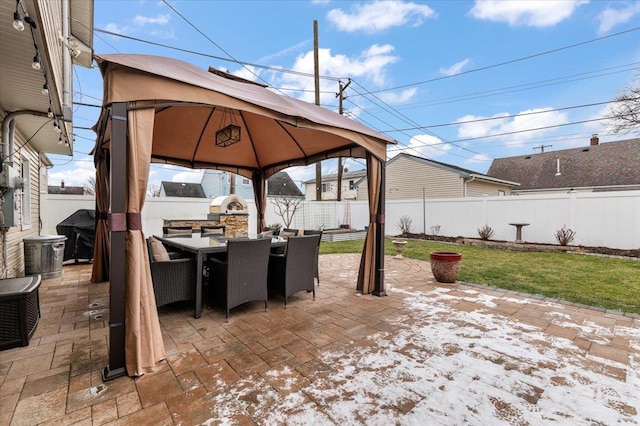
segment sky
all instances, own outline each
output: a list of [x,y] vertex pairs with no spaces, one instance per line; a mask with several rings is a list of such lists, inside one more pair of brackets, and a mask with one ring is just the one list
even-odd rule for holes
[[[265,84],[280,94],[314,102],[313,56],[314,20],[318,26],[321,105],[338,113],[340,85],[344,88],[343,113],[399,142],[388,149],[388,159],[403,152],[486,174],[492,159],[586,146],[592,134],[599,134],[601,144],[638,136],[611,133],[606,119],[612,100],[640,78],[640,1],[547,0],[543,1],[351,1],[311,0],[307,1],[94,0],[94,54],[135,53],[165,56],[186,61],[206,69],[210,66]],[[49,171],[49,185],[84,185],[95,173],[90,155],[96,136],[90,128],[96,123],[102,98],[102,78],[98,69],[74,66],[74,156],[49,156],[54,165]],[[153,164],[149,179],[150,185],[164,181],[200,182],[202,171]],[[297,184],[315,177],[315,166],[286,169]],[[363,159],[347,159],[342,165],[352,171],[366,168]],[[337,173],[336,160],[322,161],[323,174]]]

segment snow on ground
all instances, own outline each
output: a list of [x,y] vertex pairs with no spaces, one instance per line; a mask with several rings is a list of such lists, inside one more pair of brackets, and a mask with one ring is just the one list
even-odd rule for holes
[[[446,288],[437,288],[424,293],[393,288],[405,296],[406,316],[395,320],[396,332],[380,332],[369,337],[369,345],[347,345],[325,352],[320,359],[327,367],[327,373],[307,382],[290,367],[275,368],[265,374],[245,379],[211,398],[211,416],[217,424],[233,423],[247,413],[262,424],[410,425],[506,424],[535,425],[552,423],[560,425],[593,424],[638,424],[640,420],[640,376],[638,359],[631,356],[627,364],[589,355],[569,340],[541,332],[539,328],[503,317],[489,310],[496,305],[491,296],[472,290],[454,292]],[[612,329],[587,321],[572,322],[570,314],[562,313],[553,319],[563,326],[572,327],[604,343],[611,340]],[[632,348],[639,348],[640,329],[616,326],[616,335],[628,339]],[[469,312],[452,308],[451,303],[457,300],[471,300],[489,309]],[[281,380],[280,392],[270,385],[272,379]],[[552,302],[529,300],[542,306],[554,307]],[[526,299],[514,299],[513,303],[527,303]]]

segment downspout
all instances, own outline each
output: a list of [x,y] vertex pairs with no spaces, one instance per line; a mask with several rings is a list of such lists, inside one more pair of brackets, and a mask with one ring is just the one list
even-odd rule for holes
[[72,116],[71,91],[72,67],[71,50],[68,45],[70,34],[69,26],[70,16],[70,5],[69,0],[62,0],[62,36],[64,40],[62,44],[62,49],[68,51],[62,55],[63,63],[63,87],[62,106],[63,120],[67,122],[72,122]]
[[477,178],[475,176],[471,176],[471,179],[467,180],[464,180],[463,193],[463,197],[467,198],[467,187],[468,183],[473,181]]

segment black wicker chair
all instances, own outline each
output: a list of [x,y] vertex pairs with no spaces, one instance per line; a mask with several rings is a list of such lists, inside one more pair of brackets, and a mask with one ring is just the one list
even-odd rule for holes
[[317,253],[316,253],[314,277],[317,279],[318,284],[318,286],[320,282],[319,277],[319,273],[318,260],[320,244],[323,232],[322,230],[303,230],[303,235],[320,235],[320,238],[318,240]]
[[286,228],[284,229],[282,229],[279,233],[280,236],[286,237],[293,236],[297,236],[299,232],[298,229]]
[[286,249],[285,254],[271,254],[269,260],[269,267],[268,282],[269,290],[283,296],[285,300],[285,309],[287,305],[287,300],[289,296],[300,291],[305,290],[309,292],[313,292],[313,298],[315,301],[314,269],[314,265],[317,254],[318,240],[320,239],[320,235],[299,236],[289,237]]
[[156,303],[157,307],[180,301],[195,301],[196,266],[195,261],[192,257],[185,257],[180,253],[167,253],[169,260],[155,260],[152,247],[152,240],[155,240],[156,244],[160,242],[151,237],[147,240],[151,273]]
[[264,301],[266,312],[268,305],[268,299],[267,278],[271,239],[235,239],[228,241],[226,259],[220,259],[212,257],[208,259],[207,264],[209,271],[209,292],[210,300],[223,306],[226,311],[226,319],[228,323],[230,309],[250,301]]

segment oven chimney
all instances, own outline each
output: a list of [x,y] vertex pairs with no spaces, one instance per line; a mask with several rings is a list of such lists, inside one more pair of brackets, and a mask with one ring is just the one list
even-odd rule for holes
[[590,140],[590,146],[595,146],[599,145],[599,139],[598,134],[593,134]]

